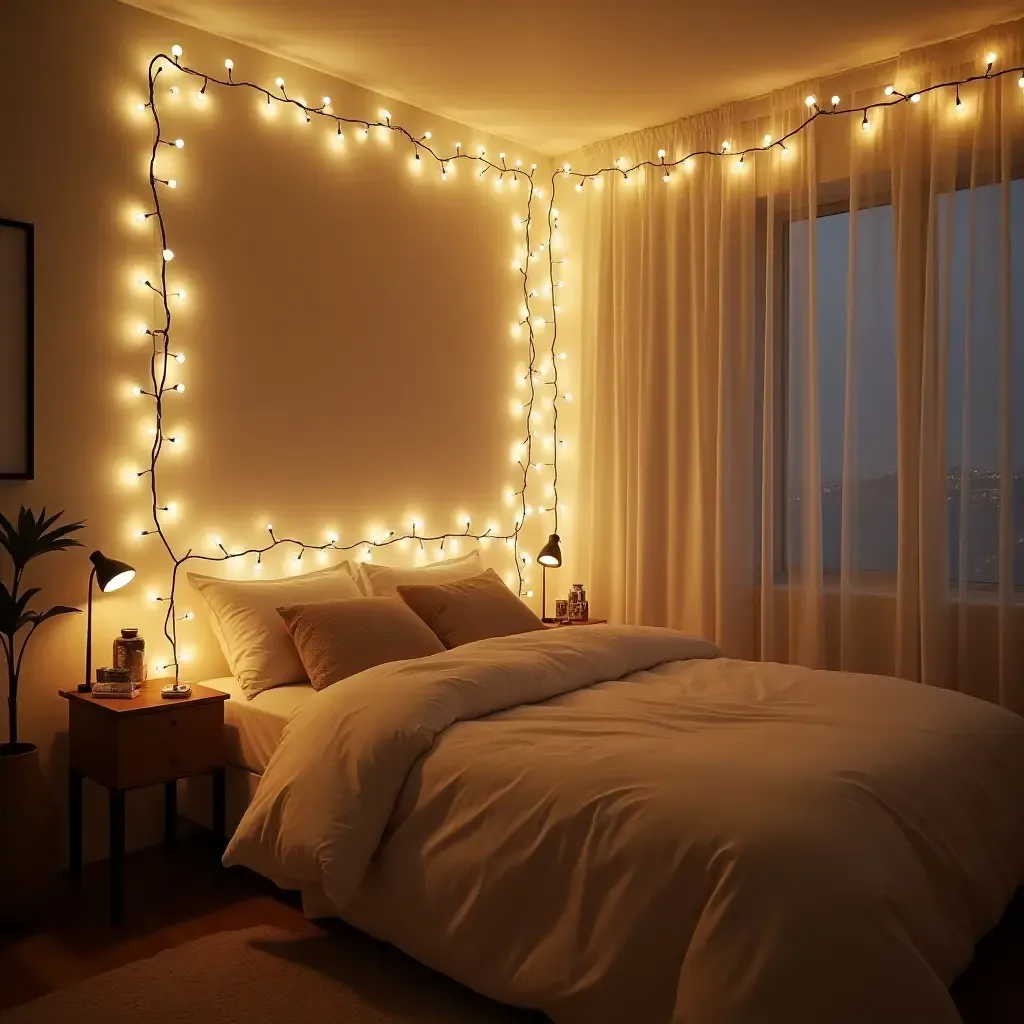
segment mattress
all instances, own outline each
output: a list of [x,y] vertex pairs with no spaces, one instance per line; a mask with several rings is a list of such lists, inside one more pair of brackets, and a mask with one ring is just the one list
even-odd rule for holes
[[227,763],[261,775],[279,742],[284,727],[297,708],[314,696],[316,691],[307,683],[282,686],[263,691],[250,700],[235,678],[227,677],[204,681],[203,685],[228,693],[232,698],[225,703],[225,738]]

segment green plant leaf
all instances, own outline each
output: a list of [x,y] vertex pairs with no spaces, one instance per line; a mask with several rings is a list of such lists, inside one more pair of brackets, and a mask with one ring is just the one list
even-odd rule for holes
[[46,621],[61,615],[76,613],[80,613],[82,610],[76,607],[57,605],[48,609],[44,612],[27,612],[24,617],[27,622],[30,622],[37,626]]

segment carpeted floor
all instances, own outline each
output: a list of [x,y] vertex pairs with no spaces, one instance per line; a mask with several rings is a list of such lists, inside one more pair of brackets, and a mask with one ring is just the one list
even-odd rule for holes
[[323,1021],[332,1024],[523,1024],[547,1019],[542,1016],[497,1006],[427,971],[404,971],[399,985],[393,974],[381,970],[379,960],[362,955],[358,947],[332,935],[304,936],[268,927],[216,933],[56,991],[0,1015],[0,1024],[179,1024],[279,1024],[283,1021]]

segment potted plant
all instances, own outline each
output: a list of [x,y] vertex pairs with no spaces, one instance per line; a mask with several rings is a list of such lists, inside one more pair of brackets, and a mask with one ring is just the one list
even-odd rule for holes
[[[51,553],[81,546],[71,535],[85,527],[83,522],[57,524],[64,511],[47,517],[45,507],[37,517],[31,509],[21,508],[15,523],[0,514],[0,553],[7,557],[0,557],[0,644],[6,669],[9,740],[0,747],[0,917],[10,921],[30,916],[37,907],[50,874],[56,870],[56,815],[40,766],[38,747],[18,739],[18,692],[26,649],[35,633],[48,620],[80,610],[58,604],[43,611],[30,607],[41,588],[24,586],[26,569],[32,560]],[[10,586],[5,577],[9,565]]]

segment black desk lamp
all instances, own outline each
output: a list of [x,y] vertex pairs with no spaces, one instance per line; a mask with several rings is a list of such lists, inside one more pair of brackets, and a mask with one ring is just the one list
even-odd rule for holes
[[542,567],[542,622],[549,623],[559,621],[555,618],[548,618],[546,614],[546,571],[548,567],[560,567],[562,563],[562,557],[560,547],[560,537],[556,534],[552,534],[538,555],[536,560]]
[[98,583],[102,593],[106,593],[118,590],[130,582],[136,575],[135,569],[126,563],[118,560],[109,558],[97,550],[90,555],[92,566],[89,579],[87,624],[86,670],[85,683],[78,686],[79,692],[92,692],[92,609],[94,581]]

